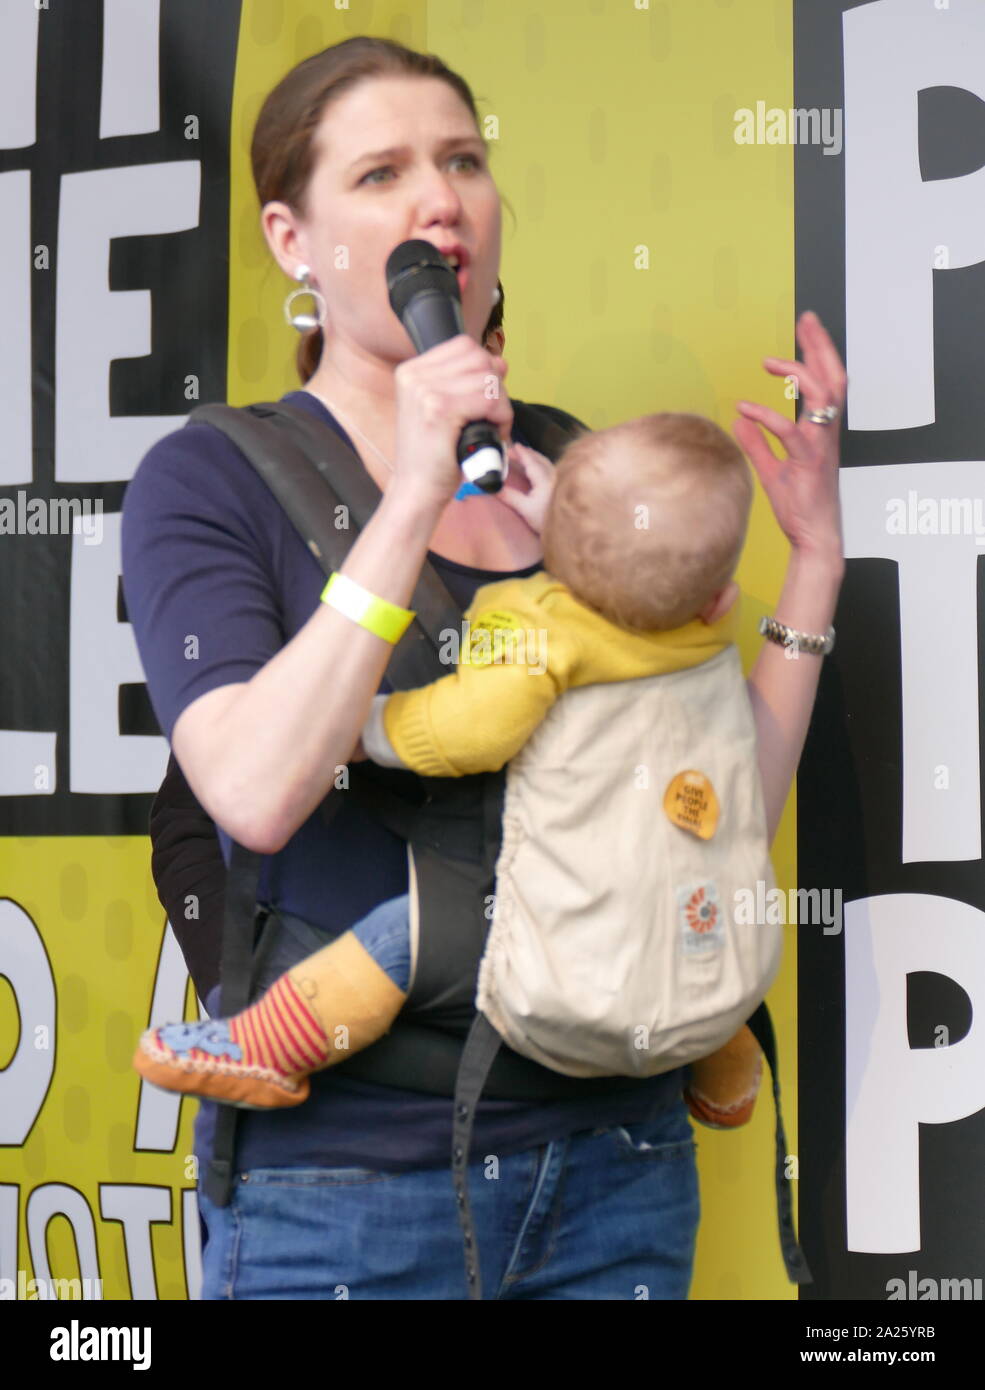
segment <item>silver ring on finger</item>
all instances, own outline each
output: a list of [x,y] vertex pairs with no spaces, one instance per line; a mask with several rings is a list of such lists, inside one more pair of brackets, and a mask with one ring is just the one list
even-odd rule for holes
[[839,408],[834,405],[828,405],[817,409],[806,410],[804,413],[807,420],[817,425],[826,426],[830,425],[836,421],[839,415]]

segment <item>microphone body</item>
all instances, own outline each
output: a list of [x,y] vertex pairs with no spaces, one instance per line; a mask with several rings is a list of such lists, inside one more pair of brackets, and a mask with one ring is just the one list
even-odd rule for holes
[[[451,266],[431,243],[420,239],[400,244],[388,258],[386,272],[390,302],[419,354],[464,332],[459,286]],[[508,472],[506,453],[496,428],[487,419],[467,423],[459,436],[456,455],[465,480],[456,493],[455,498],[499,491]]]

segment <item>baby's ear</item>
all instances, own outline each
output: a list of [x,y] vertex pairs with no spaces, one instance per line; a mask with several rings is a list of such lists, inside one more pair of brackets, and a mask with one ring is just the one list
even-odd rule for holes
[[712,625],[720,620],[732,607],[739,597],[740,591],[738,584],[733,579],[699,611],[698,617],[708,625]]

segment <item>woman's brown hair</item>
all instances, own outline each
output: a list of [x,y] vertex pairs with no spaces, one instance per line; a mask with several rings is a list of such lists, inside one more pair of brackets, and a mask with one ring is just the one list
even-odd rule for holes
[[[464,103],[479,128],[479,119],[470,86],[435,55],[420,53],[388,39],[361,36],[342,41],[308,58],[290,70],[265,99],[255,125],[251,146],[251,159],[254,182],[261,207],[272,201],[283,201],[300,216],[305,216],[307,189],[315,165],[314,136],[327,105],[364,79],[391,76],[435,77],[448,83]],[[310,379],[318,365],[324,343],[320,327],[302,334],[295,360],[301,383]]]

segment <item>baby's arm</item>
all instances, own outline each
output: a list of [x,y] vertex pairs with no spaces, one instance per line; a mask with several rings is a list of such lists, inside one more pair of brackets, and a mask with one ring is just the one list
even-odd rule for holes
[[497,770],[517,754],[567,685],[575,655],[573,638],[558,627],[547,628],[543,610],[514,603],[511,596],[509,609],[493,607],[484,601],[468,612],[471,640],[451,673],[425,687],[375,698],[361,737],[367,755],[384,766],[403,767],[428,776],[457,776]]

